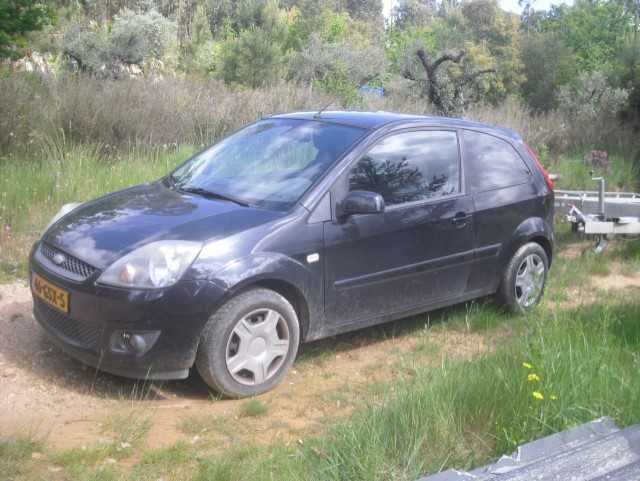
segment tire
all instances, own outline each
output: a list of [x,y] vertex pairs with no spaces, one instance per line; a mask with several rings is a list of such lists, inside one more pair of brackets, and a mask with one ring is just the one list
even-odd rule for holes
[[[523,313],[533,309],[543,296],[549,267],[548,257],[543,247],[535,242],[529,242],[517,249],[505,268],[502,275],[499,288],[496,296],[499,303],[507,310],[513,313]],[[529,279],[529,275],[534,276]]]
[[299,322],[295,310],[283,296],[269,289],[257,288],[241,293],[229,300],[210,317],[203,331],[195,362],[199,374],[208,385],[223,396],[231,398],[241,398],[259,395],[272,389],[280,383],[290,369],[297,354],[300,338]]

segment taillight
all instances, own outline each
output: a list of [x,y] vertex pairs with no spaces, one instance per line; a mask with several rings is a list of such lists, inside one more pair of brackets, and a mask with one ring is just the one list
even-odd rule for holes
[[536,153],[530,146],[525,143],[524,144],[528,151],[535,161],[538,168],[542,174],[549,189],[554,190],[554,183],[549,174],[540,161]]

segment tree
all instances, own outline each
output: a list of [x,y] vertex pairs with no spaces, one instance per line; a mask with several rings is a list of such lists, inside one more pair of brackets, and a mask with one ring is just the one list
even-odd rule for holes
[[640,38],[636,39],[631,39],[618,54],[613,74],[616,84],[629,91],[629,96],[627,104],[623,110],[623,119],[637,130],[640,129]]
[[577,75],[577,71],[574,53],[564,42],[560,36],[552,33],[532,34],[523,40],[522,53],[523,71],[526,79],[522,85],[522,96],[530,107],[535,110],[547,111],[557,107],[557,95],[559,88],[575,79]]
[[283,75],[287,59],[286,45],[288,29],[283,13],[274,2],[268,2],[263,7],[258,16],[259,26],[252,26],[242,31],[236,36],[228,38],[223,45],[218,70],[219,74],[226,82],[256,87],[270,84]]
[[52,11],[43,3],[37,0],[2,0],[0,3],[0,58],[17,56],[19,49],[25,45],[25,34],[31,31],[39,30],[52,21],[53,15]]
[[382,20],[382,0],[343,0],[345,9],[352,18],[366,21],[377,22]]
[[398,28],[403,29],[413,26],[425,26],[437,15],[436,1],[412,0],[402,0],[395,5],[391,13],[391,20],[393,25]]
[[568,46],[575,52],[579,69],[585,71],[606,70],[616,58],[616,54],[623,46],[630,31],[633,27],[633,14],[625,5],[623,1],[613,0],[578,0],[573,7],[556,7],[551,10],[546,20],[542,23],[541,28],[545,31],[555,32],[562,37]]
[[308,43],[302,50],[294,54],[289,66],[289,78],[298,81],[308,83],[317,83],[326,91],[339,97],[345,106],[350,106],[361,100],[358,88],[363,85],[375,81],[379,81],[386,70],[386,60],[383,49],[379,46],[372,42],[358,44],[352,38],[335,42],[328,42],[324,40],[317,34],[313,34]]
[[[453,115],[470,104],[479,100],[478,96],[472,93],[475,85],[482,76],[495,73],[495,68],[491,67],[477,70],[473,70],[462,62],[467,55],[467,50],[461,50],[457,53],[445,53],[434,59],[422,48],[418,48],[415,53],[424,71],[426,78],[423,91],[440,114],[447,115]],[[447,67],[451,64],[463,67],[461,74],[453,76],[451,72],[447,72]],[[415,81],[419,80],[412,71],[407,69],[404,73],[405,78]]]

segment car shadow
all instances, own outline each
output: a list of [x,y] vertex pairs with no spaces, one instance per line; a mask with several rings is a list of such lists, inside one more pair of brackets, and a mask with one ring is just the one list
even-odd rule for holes
[[[186,380],[170,381],[133,380],[106,373],[85,365],[67,355],[49,340],[46,333],[33,317],[31,301],[0,306],[0,362],[16,371],[16,375],[35,378],[37,382],[54,385],[57,389],[95,398],[119,400],[169,401],[218,399],[218,395],[207,387],[194,368]],[[382,342],[392,338],[410,336],[425,329],[442,323],[454,318],[464,318],[464,313],[469,311],[469,303],[410,317],[308,343],[301,346],[296,365],[312,362],[324,356],[344,352]]]

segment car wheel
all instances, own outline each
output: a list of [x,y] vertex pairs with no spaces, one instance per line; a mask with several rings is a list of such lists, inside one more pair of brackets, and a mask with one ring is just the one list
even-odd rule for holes
[[497,296],[500,303],[508,310],[515,313],[523,313],[533,308],[539,301],[543,295],[549,264],[546,252],[538,243],[530,242],[522,246],[517,250],[504,270]]
[[268,289],[256,288],[242,293],[229,300],[210,317],[204,329],[196,358],[196,367],[203,380],[211,387],[226,397],[237,398],[254,396],[270,390],[280,383],[291,367],[297,354],[300,335],[299,322],[295,311],[289,302],[281,295]]

